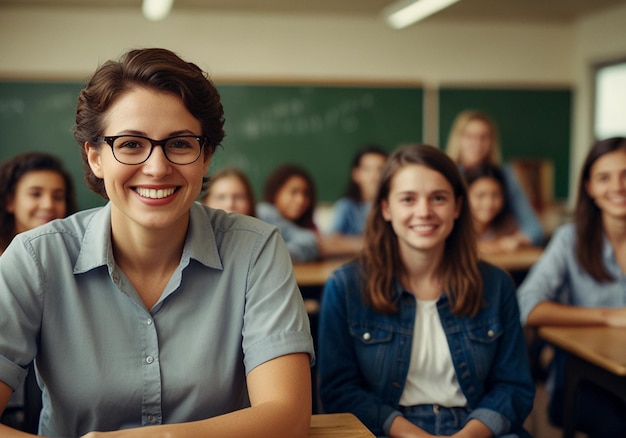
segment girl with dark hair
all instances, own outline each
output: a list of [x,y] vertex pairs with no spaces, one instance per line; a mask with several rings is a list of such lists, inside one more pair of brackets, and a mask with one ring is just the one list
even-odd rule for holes
[[[541,258],[532,268],[518,290],[522,322],[530,326],[553,325],[574,325],[583,326],[602,325],[626,327],[626,228],[626,137],[616,137],[596,142],[589,151],[582,168],[579,182],[573,223],[564,225],[555,232]],[[578,422],[577,428],[592,438],[597,437],[622,436],[626,428],[625,407],[621,401],[589,384],[583,383],[577,412],[574,416]],[[564,354],[558,349],[549,370],[548,388],[550,394],[549,415],[553,423],[563,425],[563,388]]]
[[350,172],[350,180],[344,196],[335,203],[333,210],[333,220],[329,232],[333,234],[362,236],[367,216],[370,210],[372,201],[376,194],[381,171],[387,157],[387,153],[377,145],[367,145],[358,150],[353,159]]
[[288,248],[293,261],[297,263],[307,262],[326,257],[351,254],[360,249],[361,245],[360,239],[356,244],[353,237],[345,236],[323,235],[318,229],[314,221],[314,216],[317,200],[314,180],[306,169],[299,165],[290,163],[279,166],[269,175],[264,186],[263,201],[257,205],[257,217],[279,228],[281,234]]
[[0,165],[0,254],[5,250],[15,235],[58,218],[63,218],[75,212],[77,208],[74,186],[72,178],[60,160],[54,156],[43,152],[27,152],[15,156]]
[[[214,152],[223,139],[223,109],[217,89],[200,68],[166,49],[129,50],[119,61],[106,61],[79,94],[74,131],[90,188],[109,201],[105,205],[45,224],[15,237],[0,261],[0,412],[26,372],[25,368],[34,358],[43,401],[38,433],[45,436],[186,437],[210,437],[307,436],[312,408],[310,363],[315,359],[310,326],[285,245],[276,229],[254,218],[212,209],[197,202]],[[0,425],[0,436],[21,436],[9,427]]]
[[513,251],[523,246],[529,246],[531,241],[522,233],[510,209],[509,201],[506,195],[505,180],[501,167],[487,164],[467,170],[464,175],[467,186],[468,198],[474,226],[478,239],[479,254],[494,254]]
[[393,437],[416,436],[450,436],[457,433],[472,437],[529,436],[522,426],[531,409],[534,396],[534,385],[530,372],[513,284],[509,276],[499,268],[479,262],[464,182],[457,166],[446,154],[431,145],[409,145],[396,150],[387,160],[365,229],[365,247],[359,259],[336,270],[326,284],[322,297],[318,344],[321,401],[326,412],[353,412],[375,435]]
[[320,251],[318,245],[318,230],[313,219],[316,203],[316,194],[314,181],[307,170],[296,164],[285,164],[276,168],[267,178],[264,186],[263,201],[257,207],[257,215],[260,219],[278,227],[294,262],[305,262],[314,260],[320,257]]

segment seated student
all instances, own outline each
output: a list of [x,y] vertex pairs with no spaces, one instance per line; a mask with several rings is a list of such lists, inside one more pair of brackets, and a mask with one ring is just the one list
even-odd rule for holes
[[[555,232],[541,258],[532,268],[518,290],[518,296],[522,321],[529,326],[554,325],[576,325],[583,326],[602,325],[626,327],[626,218],[626,138],[618,137],[596,142],[588,153],[581,171],[573,223],[564,225]],[[576,417],[578,429],[586,433],[590,438],[623,436],[626,426],[625,406],[617,399],[590,384],[583,383]],[[549,406],[549,419],[559,427],[563,420],[563,388],[564,354],[558,349],[549,370],[547,386],[550,395]]]
[[[55,219],[63,218],[77,211],[77,205],[73,181],[71,176],[62,163],[56,156],[43,152],[25,152],[8,159],[0,165],[0,255],[17,234],[34,228]],[[36,432],[33,426],[37,421],[41,395],[35,381],[33,369],[30,365],[28,377],[16,391],[9,402],[0,422],[25,431]],[[24,410],[26,404],[29,409]]]
[[[463,172],[482,164],[501,165],[501,155],[496,124],[488,115],[480,111],[472,110],[467,110],[462,112],[456,117],[449,135],[446,152],[458,164]],[[522,232],[533,245],[542,245],[544,237],[543,229],[528,199],[510,166],[504,164],[502,168],[505,181],[506,196],[510,201],[510,208]]]
[[264,202],[259,203],[257,207],[257,216],[263,220],[278,227],[294,262],[303,262],[315,260],[320,256],[318,244],[318,230],[313,219],[316,201],[315,185],[309,173],[301,166],[294,164],[284,164],[275,169],[266,179],[263,196]]
[[16,234],[28,230],[57,218],[62,218],[76,211],[77,207],[73,182],[72,178],[59,159],[50,154],[42,152],[25,152],[17,155],[1,164],[0,171],[0,254],[4,251]]
[[[102,63],[79,95],[73,132],[81,152],[86,180],[91,190],[108,200],[108,204],[45,224],[16,236],[0,258],[0,410],[4,409],[12,391],[24,377],[26,365],[36,357],[37,376],[43,390],[43,406],[38,433],[45,436],[186,437],[251,437],[264,436],[280,437],[307,436],[312,407],[310,363],[315,359],[309,323],[285,244],[275,228],[252,217],[213,210],[197,202],[213,153],[223,139],[224,115],[219,93],[203,70],[166,49],[151,48],[127,51],[119,60]],[[0,425],[0,437],[21,436],[9,427]]]
[[231,167],[227,167],[219,170],[211,175],[203,196],[200,202],[212,208],[221,209],[229,213],[233,212],[251,216],[255,216],[255,199],[253,190],[250,182],[246,175],[239,169]]
[[509,201],[506,196],[505,181],[502,170],[497,166],[485,164],[467,170],[464,175],[467,186],[469,204],[475,231],[477,232],[479,253],[486,254],[494,254],[512,251],[520,247],[530,245],[530,241],[521,231],[509,208]]
[[532,407],[535,387],[531,376],[513,283],[508,275],[498,268],[478,261],[475,238],[463,180],[458,168],[445,153],[432,146],[412,145],[397,149],[389,158],[382,172],[379,191],[365,228],[365,248],[359,259],[336,270],[327,282],[322,297],[318,343],[318,360],[321,402],[326,413],[351,411],[375,434],[393,437],[470,436],[475,438],[498,436],[529,436],[522,426]]
[[343,197],[336,202],[333,209],[333,221],[329,230],[331,234],[361,236],[371,207],[371,203],[375,196],[382,168],[387,158],[387,153],[377,145],[367,145],[358,150],[353,158],[350,176],[350,181]]
[[321,235],[313,219],[316,203],[316,193],[314,181],[306,169],[296,164],[285,164],[275,169],[267,178],[264,189],[264,201],[257,205],[257,216],[261,219],[278,227],[289,250],[293,261],[297,263],[312,261],[321,258],[352,254],[361,247],[361,242],[355,245],[354,240],[349,237]]

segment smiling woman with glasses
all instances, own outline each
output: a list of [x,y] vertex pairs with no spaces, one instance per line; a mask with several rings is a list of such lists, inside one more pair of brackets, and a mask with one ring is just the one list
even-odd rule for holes
[[[100,66],[79,96],[74,131],[90,189],[109,201],[105,206],[79,213],[16,236],[0,260],[0,413],[26,373],[26,366],[35,358],[37,376],[41,386],[43,406],[38,433],[46,436],[117,437],[168,436],[186,437],[213,436],[257,437],[259,432],[275,437],[307,436],[312,406],[310,365],[315,359],[307,315],[296,283],[288,250],[275,227],[247,215],[230,215],[195,202],[206,183],[212,155],[223,138],[223,110],[217,90],[201,69],[165,49],[131,50],[118,61],[109,61]],[[14,435],[16,431],[0,424],[0,436]]]

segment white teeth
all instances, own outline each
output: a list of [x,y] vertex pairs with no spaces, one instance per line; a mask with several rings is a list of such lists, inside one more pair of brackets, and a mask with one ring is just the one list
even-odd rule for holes
[[135,189],[138,194],[143,197],[154,199],[160,199],[169,196],[175,192],[175,188],[162,189],[149,189],[139,187]]
[[417,225],[412,228],[416,229],[418,231],[429,231],[434,229],[436,227],[432,225]]

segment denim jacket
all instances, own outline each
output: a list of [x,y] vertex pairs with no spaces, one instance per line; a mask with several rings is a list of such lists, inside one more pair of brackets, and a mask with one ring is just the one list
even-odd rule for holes
[[[398,313],[384,315],[363,304],[360,294],[360,268],[357,261],[338,268],[329,279],[324,289],[320,319],[318,361],[321,399],[325,412],[352,412],[375,434],[388,434],[393,419],[401,414],[398,410],[399,402],[409,370],[416,305],[414,295],[402,289],[396,280],[396,293],[399,300]],[[520,322],[514,286],[509,276],[498,268],[481,263],[480,270],[484,284],[484,300],[486,304],[475,317],[459,317],[452,314],[447,296],[442,294],[437,305],[460,387],[468,402],[469,419],[475,418],[487,425],[496,436],[522,430],[522,425],[532,407],[535,389],[529,368],[527,352]]]

